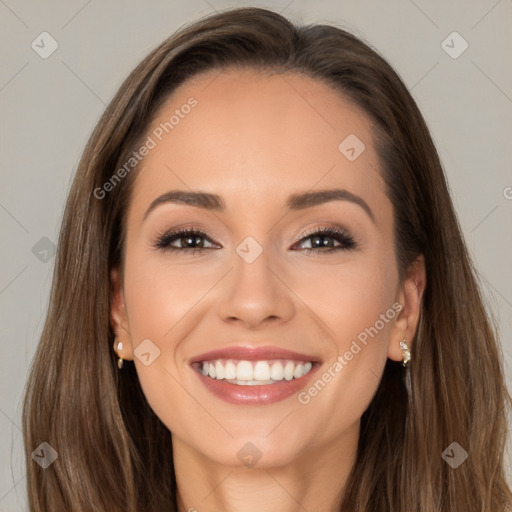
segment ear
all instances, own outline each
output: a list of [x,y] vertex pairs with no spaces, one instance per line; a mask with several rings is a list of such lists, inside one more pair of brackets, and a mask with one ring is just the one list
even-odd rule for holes
[[112,294],[110,317],[112,327],[116,337],[116,344],[122,341],[123,347],[122,351],[115,349],[118,356],[128,360],[133,360],[133,351],[127,314],[125,306],[122,279],[120,270],[116,268],[111,270],[110,275]]
[[410,349],[411,347],[411,342],[415,335],[417,330],[420,317],[422,300],[426,285],[426,276],[425,263],[423,255],[419,255],[408,268],[406,277],[401,284],[395,301],[402,306],[395,320],[391,329],[388,350],[388,357],[393,360],[400,362],[403,358],[399,343],[405,338]]

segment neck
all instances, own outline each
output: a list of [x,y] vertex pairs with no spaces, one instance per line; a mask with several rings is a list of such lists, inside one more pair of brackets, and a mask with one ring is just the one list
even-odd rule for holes
[[254,512],[262,510],[266,512],[294,512],[301,510],[320,512],[334,512],[340,510],[340,498],[345,488],[346,481],[356,459],[360,423],[356,422],[339,437],[322,446],[314,446],[309,450],[296,455],[288,464],[278,466],[266,467],[258,463],[251,468],[240,466],[226,466],[206,457],[173,435],[173,451],[178,494],[178,512]]

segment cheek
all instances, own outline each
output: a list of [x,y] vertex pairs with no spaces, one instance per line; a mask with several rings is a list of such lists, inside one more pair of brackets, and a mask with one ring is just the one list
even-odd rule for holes
[[[394,308],[398,279],[398,273],[391,254],[342,269],[328,276],[316,275],[315,295],[310,294],[311,303],[317,304],[316,310],[320,313],[325,324],[329,326],[332,344],[329,348],[329,355],[315,381],[297,397],[304,410],[304,418],[324,417],[321,436],[334,437],[342,430],[358,420],[367,408],[377,389],[386,362],[390,330],[397,313]],[[312,419],[310,428],[316,428]]]
[[182,264],[178,265],[166,261],[165,256],[133,251],[131,258],[127,258],[125,270],[125,295],[129,319],[130,331],[134,346],[144,338],[154,339],[156,344],[162,344],[164,340],[172,339],[172,329],[185,318],[197,302],[218,278],[216,273],[206,266],[202,272],[198,272],[197,265]]
[[[186,436],[186,428],[182,433],[183,423],[181,419],[190,405],[190,398],[184,390],[182,370],[177,355],[180,345],[179,339],[185,338],[190,329],[188,321],[195,314],[194,306],[211,286],[212,275],[206,277],[205,285],[197,285],[202,282],[199,276],[193,277],[192,266],[184,267],[167,265],[164,258],[157,258],[141,251],[134,250],[126,260],[124,285],[126,306],[128,314],[128,326],[132,347],[135,351],[134,360],[139,381],[145,396],[152,409],[167,427],[174,432]],[[155,347],[158,356],[148,367],[137,356],[137,346],[148,338]]]
[[[349,259],[341,264],[332,265],[308,264],[294,272],[288,281],[289,285],[322,322],[327,338],[331,340],[337,352],[343,353],[352,340],[379,321],[380,315],[386,312],[394,303],[398,282],[398,275],[392,251],[383,250],[351,255]],[[390,322],[378,323],[379,339],[385,338],[389,330]]]
[[326,336],[318,343],[328,344],[325,352],[327,356],[318,377],[321,381],[298,402],[325,413],[324,408],[331,410],[333,432],[337,431],[340,424],[357,419],[365,410],[377,388],[386,361],[390,331],[397,313],[394,307],[398,282],[398,271],[394,262],[394,252],[381,250],[368,255],[354,257],[350,264],[333,266],[329,269],[308,269],[307,280],[303,277],[294,285],[298,295],[304,298],[304,302],[311,305],[325,329]]
[[[190,405],[190,398],[178,382],[190,387],[186,380],[190,378],[184,364],[185,359],[191,356],[187,342],[194,334],[206,312],[215,307],[208,294],[226,271],[226,267],[194,262],[194,257],[177,259],[144,247],[142,243],[127,246],[124,274],[124,291],[130,340],[135,354],[134,361],[141,386],[148,401],[154,410],[169,427],[176,419],[166,417],[171,408],[180,408]],[[137,348],[143,341],[149,339],[155,346],[160,355],[147,367],[137,357]]]

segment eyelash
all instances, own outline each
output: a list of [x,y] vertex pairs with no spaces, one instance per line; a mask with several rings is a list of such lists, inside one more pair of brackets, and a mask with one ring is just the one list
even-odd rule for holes
[[[327,236],[341,243],[342,245],[322,250],[322,247],[316,248],[306,248],[300,249],[308,255],[315,252],[328,253],[336,253],[340,251],[352,250],[356,248],[357,244],[352,236],[344,230],[335,228],[322,226],[302,233],[299,239],[294,245],[304,241],[315,236]],[[171,242],[187,237],[194,237],[198,235],[214,243],[203,230],[192,228],[184,228],[158,236],[154,245],[156,249],[174,252],[181,252],[185,251],[192,255],[198,252],[211,249],[209,248],[181,248],[170,246]]]

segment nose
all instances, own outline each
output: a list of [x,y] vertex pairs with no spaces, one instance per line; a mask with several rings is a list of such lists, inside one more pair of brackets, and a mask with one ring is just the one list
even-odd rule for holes
[[278,264],[270,258],[269,251],[264,250],[254,261],[249,263],[235,252],[233,256],[233,263],[234,267],[227,277],[224,290],[218,303],[218,311],[223,321],[240,324],[251,329],[257,329],[260,325],[271,323],[278,324],[289,321],[295,315],[294,295],[286,284],[286,279]]

